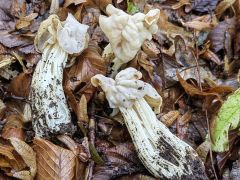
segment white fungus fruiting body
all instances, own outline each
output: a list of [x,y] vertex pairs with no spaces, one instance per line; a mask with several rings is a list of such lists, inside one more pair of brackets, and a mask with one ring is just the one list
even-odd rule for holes
[[87,46],[89,38],[87,32],[88,26],[81,24],[70,14],[69,14],[65,22],[61,22],[58,17],[59,16],[53,15],[49,16],[47,20],[43,21],[40,26],[36,37],[35,38],[35,46],[38,51],[43,53],[42,58],[38,63],[34,72],[32,80],[30,97],[32,102],[33,125],[36,135],[42,137],[48,136],[52,133],[65,133],[71,131],[71,118],[64,93],[62,85],[63,73],[63,69],[66,65],[68,57],[68,54],[74,54],[82,52]]
[[101,75],[95,75],[91,80],[92,84],[97,87],[100,86],[104,92],[111,108],[119,108],[123,116],[139,157],[146,168],[157,178],[172,179],[207,179],[204,171],[204,167],[196,152],[187,144],[171,133],[165,125],[158,120],[153,110],[159,114],[160,107],[162,103],[162,98],[153,87],[149,84],[139,80],[143,76],[140,72],[133,68],[127,68],[127,69],[120,71],[116,76],[115,80]]
[[157,22],[159,18],[160,14],[160,10],[158,9],[151,10],[146,14],[141,13],[137,13],[133,15],[130,15],[121,10],[114,7],[114,6],[110,4],[106,7],[106,11],[109,17],[104,16],[100,14],[99,21],[100,27],[108,38],[111,45],[112,51],[114,52],[115,58],[113,61],[112,74],[116,74],[117,70],[124,64],[128,62],[133,59],[141,47],[143,43],[146,39],[151,40],[152,38],[152,34],[156,33],[158,29]]

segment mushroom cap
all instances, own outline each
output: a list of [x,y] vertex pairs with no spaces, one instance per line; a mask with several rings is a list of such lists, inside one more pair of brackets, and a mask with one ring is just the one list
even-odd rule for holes
[[89,40],[89,36],[87,32],[88,26],[83,24],[81,24],[75,19],[73,15],[69,13],[67,18],[65,22],[60,21],[58,16],[56,15],[50,15],[46,20],[42,22],[40,26],[34,42],[36,48],[38,52],[43,52],[43,51],[48,44],[53,45],[57,43],[58,43],[61,48],[69,54],[79,53],[83,51],[87,46]]
[[121,10],[114,7],[113,5],[109,4],[106,9],[106,13],[110,16],[108,17],[101,15],[99,18],[99,24],[101,28],[105,34],[108,38],[114,53],[117,58],[124,63],[125,63],[133,59],[139,50],[141,46],[146,39],[151,40],[152,34],[157,32],[158,29],[157,22],[159,18],[160,10],[158,9],[151,10],[146,14],[141,13],[137,13],[133,15],[130,15]]
[[130,67],[123,70],[119,72],[116,76],[115,81],[111,78],[98,74],[91,78],[91,83],[92,81],[93,86],[97,87],[100,86],[103,90],[105,93],[107,99],[111,108],[116,108],[123,107],[128,108],[132,107],[136,100],[143,98],[147,99],[146,100],[156,113],[159,113],[162,102],[162,98],[161,97],[158,93],[151,85],[140,80],[138,80],[142,78],[142,73],[133,68]]

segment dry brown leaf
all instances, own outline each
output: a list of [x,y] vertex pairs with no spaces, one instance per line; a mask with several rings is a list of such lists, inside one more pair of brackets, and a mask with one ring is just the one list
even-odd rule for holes
[[29,94],[31,83],[31,78],[32,80],[31,73],[29,72],[25,72],[21,73],[17,76],[14,78],[13,79],[10,84],[8,90],[10,92],[14,95],[19,97],[23,97],[27,98]]
[[74,4],[75,6],[80,4],[83,3],[87,2],[87,0],[65,0],[64,5],[64,7],[68,7],[69,5]]
[[93,7],[97,7],[104,11],[105,11],[105,9],[108,4],[112,4],[112,0],[86,0],[86,3],[85,1],[84,6]]
[[190,12],[192,10],[199,12],[203,12],[201,13],[212,11],[216,8],[216,4],[217,5],[219,0],[196,0],[192,1],[192,3],[190,9],[189,7],[185,8],[186,13],[187,12]]
[[173,124],[177,119],[180,113],[178,112],[180,111],[174,110],[176,111],[171,111],[166,114],[165,114],[161,117],[161,121],[168,127],[171,127]]
[[28,171],[18,171],[20,172],[11,171],[11,173],[7,173],[7,175],[20,179],[25,180],[32,180],[33,179],[30,172]]
[[72,139],[68,136],[66,135],[61,135],[57,136],[58,139],[59,140],[65,144],[75,155],[76,156],[78,156],[82,162],[87,162],[90,158],[91,155],[90,154],[88,147],[88,141],[87,137],[84,137],[84,139],[82,143],[83,144],[78,144]]
[[219,97],[219,100],[220,98],[218,94],[214,93],[208,93],[200,91],[199,89],[188,83],[180,76],[179,72],[177,72],[177,77],[180,83],[188,95],[189,94],[191,96],[197,95],[204,96],[215,96]]
[[65,179],[69,180],[74,179],[75,175],[76,158],[75,154],[71,151],[63,148],[52,143],[46,140],[38,138],[35,138],[34,141],[35,146],[34,147],[37,157],[37,169],[38,169],[36,177],[40,180],[51,179]]
[[19,171],[25,168],[26,166],[26,164],[18,157],[13,154],[13,152],[14,148],[10,146],[4,145],[1,144],[0,149],[0,153],[3,157],[4,156],[11,166],[15,171]]
[[220,2],[217,6],[215,10],[217,16],[219,19],[224,11],[225,13],[225,9],[226,10],[234,4],[236,0],[224,0]]
[[177,124],[177,135],[180,139],[184,139],[187,133],[189,126],[189,121],[191,120],[192,116],[192,115],[191,111],[187,111],[186,113],[179,118],[178,117]]
[[210,149],[210,142],[207,140],[206,140],[198,146],[196,150],[199,156],[204,163],[206,162],[206,159]]
[[[143,167],[140,162],[136,154],[134,146],[132,143],[122,143],[118,145],[111,148],[107,147],[106,147],[103,142],[104,149],[103,154],[106,158],[107,162],[103,165],[97,165],[94,170],[93,180],[102,180],[109,179],[107,180],[113,179],[119,176],[121,176],[127,174],[131,174],[135,172],[138,172],[143,169]],[[101,143],[97,145],[99,149],[102,144]]]
[[230,40],[228,39],[230,38],[226,38],[226,34],[228,34],[232,37],[234,36],[236,24],[236,19],[234,16],[233,18],[224,20],[219,23],[218,24],[208,35],[208,39],[210,40],[211,44],[211,49],[215,52],[217,52],[225,47],[225,42]]
[[12,168],[10,164],[6,158],[3,157],[5,156],[0,155],[0,168]]
[[19,29],[17,30],[24,28],[29,27],[27,26],[31,25],[31,23],[38,15],[38,13],[32,13],[24,17],[20,17],[20,18],[16,23],[16,29]]
[[11,63],[15,62],[15,58],[13,56],[7,55],[0,55],[0,68],[3,68],[8,65],[13,64]]
[[17,138],[10,138],[10,141],[13,146],[18,153],[19,154],[20,154],[24,161],[30,169],[30,174],[32,178],[34,178],[36,174],[37,170],[36,161],[36,154],[30,146],[23,141]]
[[65,87],[74,92],[78,92],[82,93],[86,95],[87,100],[90,100],[91,97],[95,91],[95,87],[94,89],[90,81],[91,77],[97,74],[105,74],[106,72],[106,67],[104,59],[103,59],[99,53],[99,47],[93,44],[90,44],[88,48],[79,56],[76,59],[76,61],[72,67],[68,70],[67,71],[67,79],[65,85]]
[[158,57],[158,54],[160,54],[160,50],[157,48],[156,44],[152,41],[147,40],[145,41],[144,42],[142,46],[143,51],[149,56],[149,57],[154,58]]
[[88,123],[89,121],[87,107],[87,100],[84,94],[83,94],[80,99],[78,106],[79,110],[79,113],[77,114],[78,120],[84,122]]
[[188,0],[181,0],[175,4],[170,7],[175,10],[181,8],[183,6],[187,5],[191,5],[190,1]]
[[223,60],[222,62],[217,55],[213,52],[211,50],[207,49],[202,55],[201,53],[201,57],[205,59],[210,60],[218,65],[222,65],[223,64]]

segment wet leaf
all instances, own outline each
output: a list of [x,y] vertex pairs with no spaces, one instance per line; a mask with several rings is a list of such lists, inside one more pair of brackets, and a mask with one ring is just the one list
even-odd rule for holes
[[212,149],[217,152],[223,152],[229,150],[229,139],[228,135],[229,131],[238,128],[240,119],[240,112],[239,108],[240,100],[240,89],[238,89],[231,95],[228,98],[224,103],[220,109],[213,123],[211,130],[212,145]]
[[34,145],[35,143],[34,149],[36,153],[37,159],[37,169],[38,169],[36,177],[39,179],[46,179],[46,177],[53,179],[73,179],[75,175],[76,157],[72,151],[65,149],[50,142],[39,138],[35,138],[34,141]]

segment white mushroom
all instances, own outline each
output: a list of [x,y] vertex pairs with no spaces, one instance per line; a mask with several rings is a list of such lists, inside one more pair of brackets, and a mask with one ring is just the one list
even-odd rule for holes
[[118,69],[124,64],[132,60],[140,49],[143,43],[146,39],[151,40],[152,38],[152,34],[156,33],[158,29],[157,22],[159,18],[160,14],[160,10],[158,9],[150,10],[146,15],[142,13],[137,13],[133,15],[130,15],[121,10],[114,7],[114,6],[110,4],[106,7],[106,11],[109,17],[101,15],[99,18],[99,23],[101,28],[105,34],[108,38],[111,45],[112,50],[115,55],[111,69],[112,76],[116,74]]
[[[133,68],[127,68],[127,69],[120,71],[116,76],[115,80],[101,75],[95,75],[91,80],[92,84],[97,87],[100,86],[104,92],[111,108],[119,108],[124,118],[124,120],[132,139],[140,159],[146,168],[157,178],[170,179],[207,179],[204,170],[203,164],[194,149],[170,132],[166,126],[158,120],[152,109],[154,107],[155,112],[159,112],[162,101],[161,97],[153,87],[149,84],[139,80],[143,76],[140,72]],[[152,106],[152,102],[155,102],[154,106]],[[147,102],[151,99],[151,103]]]
[[87,47],[89,38],[87,32],[88,26],[81,24],[69,13],[65,22],[60,21],[57,15],[52,15],[42,22],[40,26],[36,37],[35,38],[35,46],[38,51],[43,53],[42,58],[38,63],[34,72],[31,87],[31,91],[30,96],[32,103],[33,127],[37,136],[48,136],[52,133],[64,133],[72,131],[71,118],[62,86],[63,70],[67,62],[68,54],[74,54],[82,52]]

